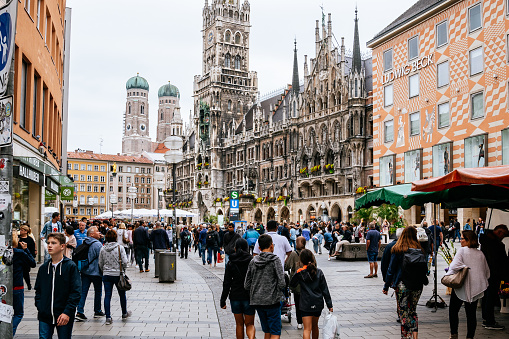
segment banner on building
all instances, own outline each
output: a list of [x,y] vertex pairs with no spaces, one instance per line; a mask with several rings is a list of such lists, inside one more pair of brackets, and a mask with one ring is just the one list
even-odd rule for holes
[[13,57],[15,42],[16,23],[17,13],[18,1],[12,0],[11,2],[0,10],[0,96],[4,96],[7,90],[7,86],[9,79],[11,64]]
[[70,187],[62,186],[60,188],[60,200],[65,201],[70,201],[74,200],[74,187]]

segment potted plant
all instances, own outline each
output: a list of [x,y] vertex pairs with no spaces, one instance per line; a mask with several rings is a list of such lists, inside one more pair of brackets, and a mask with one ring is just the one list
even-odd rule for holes
[[197,167],[196,165],[197,170],[201,170],[202,164],[203,163],[199,163],[198,165],[197,163]]
[[211,165],[207,162],[205,162],[204,165],[205,168],[207,168]]
[[509,300],[508,302],[509,296],[509,282],[502,281],[501,283],[501,287],[499,293],[499,294],[501,301],[501,306],[500,313],[509,313]]
[[197,184],[197,187],[200,188],[201,188],[202,183],[200,180]]
[[325,169],[329,171],[330,174],[333,174],[334,172],[334,164],[327,164],[325,167]]

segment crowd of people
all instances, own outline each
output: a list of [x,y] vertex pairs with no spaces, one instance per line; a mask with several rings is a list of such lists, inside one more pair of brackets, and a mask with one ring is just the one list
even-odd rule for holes
[[[257,313],[265,338],[278,338],[281,334],[281,316],[292,292],[298,328],[303,330],[303,338],[318,338],[318,322],[323,309],[334,310],[324,273],[317,267],[315,256],[322,254],[322,248],[328,251],[328,260],[341,254],[348,243],[360,243],[366,246],[370,272],[365,278],[378,278],[378,255],[387,224],[361,220],[359,224],[342,222],[281,223],[271,220],[266,225],[251,223],[239,233],[231,222],[225,229],[213,224],[165,226],[159,222],[153,224],[143,221],[127,224],[113,220],[91,221],[86,219],[61,221],[58,212],[42,228],[40,236],[44,241],[44,264],[39,267],[35,287],[35,300],[38,313],[40,338],[51,338],[55,329],[60,339],[71,336],[74,321],[87,321],[85,306],[90,286],[94,287],[93,318],[105,317],[105,325],[112,324],[111,301],[116,286],[122,312],[119,317],[124,320],[132,316],[127,306],[126,291],[118,286],[125,267],[139,267],[140,273],[149,272],[150,252],[159,249],[177,250],[184,261],[194,249],[204,264],[212,268],[225,259],[225,271],[220,306],[225,309],[227,298],[236,322],[237,338],[255,338],[254,320]],[[463,286],[452,290],[449,311],[451,339],[458,338],[458,312],[464,303],[467,316],[467,338],[473,338],[476,330],[476,311],[478,300],[482,298],[483,327],[495,330],[504,328],[495,321],[494,309],[497,302],[500,282],[509,278],[509,260],[502,239],[509,236],[508,226],[500,225],[493,230],[485,230],[481,219],[471,226],[468,220],[460,232],[459,238],[461,246],[449,267],[448,275],[457,274],[465,265],[470,269]],[[381,272],[384,284],[382,293],[387,294],[390,288],[394,289],[397,302],[397,321],[401,323],[401,338],[417,338],[418,322],[416,307],[424,286],[428,284],[429,263],[436,264],[437,250],[445,244],[444,237],[453,238],[459,226],[453,221],[451,230],[435,220],[429,228],[425,221],[420,227],[397,228],[396,239],[387,245],[381,259]],[[23,318],[24,281],[31,290],[30,269],[36,267],[35,258],[37,254],[34,238],[28,225],[19,227],[19,236],[13,231],[14,263],[14,306],[13,333]]]

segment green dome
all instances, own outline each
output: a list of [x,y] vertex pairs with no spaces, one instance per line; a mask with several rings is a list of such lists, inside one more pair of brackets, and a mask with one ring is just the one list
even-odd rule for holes
[[158,97],[164,97],[168,96],[172,97],[176,97],[180,98],[180,93],[178,88],[170,83],[169,83],[165,85],[161,86],[158,92]]
[[139,73],[138,75],[129,79],[126,83],[126,90],[133,89],[142,89],[148,91],[149,91],[149,85],[146,79],[142,77],[139,76]]

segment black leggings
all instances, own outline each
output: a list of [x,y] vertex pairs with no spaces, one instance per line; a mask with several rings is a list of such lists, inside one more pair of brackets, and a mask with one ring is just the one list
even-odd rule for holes
[[28,288],[31,289],[32,285],[31,286],[30,275],[30,267],[23,266],[23,276],[24,280],[26,283]]
[[471,303],[465,302],[459,299],[456,295],[455,291],[453,290],[450,300],[449,311],[450,328],[451,334],[458,334],[459,319],[458,315],[460,310],[463,303],[465,304],[465,308],[467,319],[467,338],[474,338],[477,322],[476,318],[477,300]]

